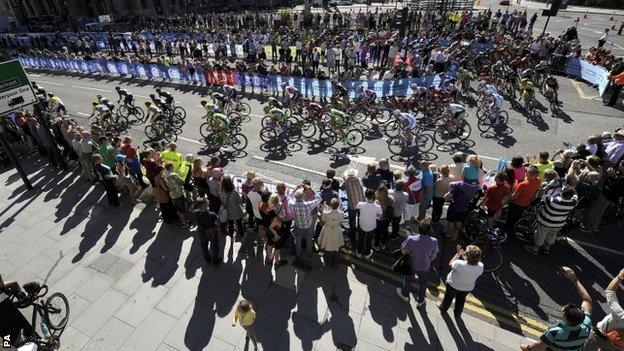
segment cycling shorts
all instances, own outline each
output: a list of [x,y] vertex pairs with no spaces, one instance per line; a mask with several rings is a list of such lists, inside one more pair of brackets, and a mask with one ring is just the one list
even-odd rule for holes
[[124,96],[123,102],[126,104],[132,104],[133,102],[133,96],[132,94],[128,94]]

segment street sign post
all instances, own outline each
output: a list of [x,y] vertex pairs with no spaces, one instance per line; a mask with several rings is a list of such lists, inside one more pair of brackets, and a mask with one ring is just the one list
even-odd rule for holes
[[14,60],[0,63],[0,116],[14,110],[33,104],[38,101],[36,95],[19,61],[18,60]]
[[[0,63],[0,116],[29,105],[33,104],[38,101],[33,89],[19,61],[14,60]],[[4,136],[4,132],[0,130],[0,143],[6,150],[8,155],[22,179],[27,189],[31,190],[32,186],[28,178]]]

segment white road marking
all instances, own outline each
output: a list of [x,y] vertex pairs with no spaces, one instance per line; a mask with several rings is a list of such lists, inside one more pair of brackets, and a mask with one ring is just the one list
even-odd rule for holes
[[84,89],[98,91],[110,93],[113,91],[107,90],[96,88],[84,86],[77,86],[75,85],[71,87],[75,88]]
[[76,114],[83,116],[89,117],[91,115],[86,113],[81,112],[77,112]]
[[151,99],[149,97],[140,95],[133,95],[140,98],[149,99]]
[[46,81],[42,80],[38,80],[37,83],[41,83],[53,85],[58,86],[62,86],[65,84],[54,82]]
[[253,160],[254,159],[266,162],[283,166],[295,169],[302,171],[311,173],[319,175],[324,177],[327,175],[324,173],[320,172],[302,167],[285,163],[280,161],[268,160],[264,158],[257,156],[253,156]]
[[[578,251],[586,251],[582,249],[579,247],[584,246],[599,250],[613,254],[624,256],[624,252],[597,245],[582,241],[578,240],[574,240],[570,238],[567,238],[567,241],[572,243],[574,247],[575,246]],[[606,269],[601,265],[597,262],[593,262],[597,267],[601,267],[606,273]],[[585,257],[590,257],[592,256],[585,252],[586,253]]]
[[28,74],[28,76],[36,77],[40,77],[42,75],[36,74]]
[[187,138],[179,136],[178,135],[178,139],[193,143],[201,145],[202,145],[204,144],[200,142],[200,141]]

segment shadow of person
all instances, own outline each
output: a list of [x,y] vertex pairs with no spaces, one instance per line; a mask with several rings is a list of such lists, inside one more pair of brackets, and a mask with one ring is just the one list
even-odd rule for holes
[[346,350],[354,349],[357,344],[357,338],[353,320],[349,314],[350,298],[351,292],[346,274],[347,267],[341,264],[337,270],[337,278],[330,288],[323,287],[322,291],[327,302],[330,318],[323,323],[323,333],[329,329],[332,333],[332,339],[337,349]]
[[133,219],[128,228],[136,231],[132,239],[132,245],[129,250],[130,254],[134,254],[144,244],[156,235],[155,228],[157,224],[160,210],[155,205],[155,203],[149,203],[143,208],[138,216]]
[[145,267],[143,274],[143,281],[146,282],[153,278],[152,285],[153,287],[166,284],[173,276],[179,267],[178,262],[181,252],[182,244],[190,235],[187,230],[181,230],[176,225],[162,224],[156,236],[150,245],[146,252]]

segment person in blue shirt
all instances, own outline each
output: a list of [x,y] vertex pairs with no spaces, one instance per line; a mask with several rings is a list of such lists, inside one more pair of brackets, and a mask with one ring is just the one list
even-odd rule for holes
[[421,161],[420,164],[421,173],[420,171],[421,185],[421,197],[419,207],[419,211],[418,220],[423,220],[426,215],[426,211],[430,204],[432,200],[433,194],[434,176],[433,172],[429,168],[430,163],[427,161]]

